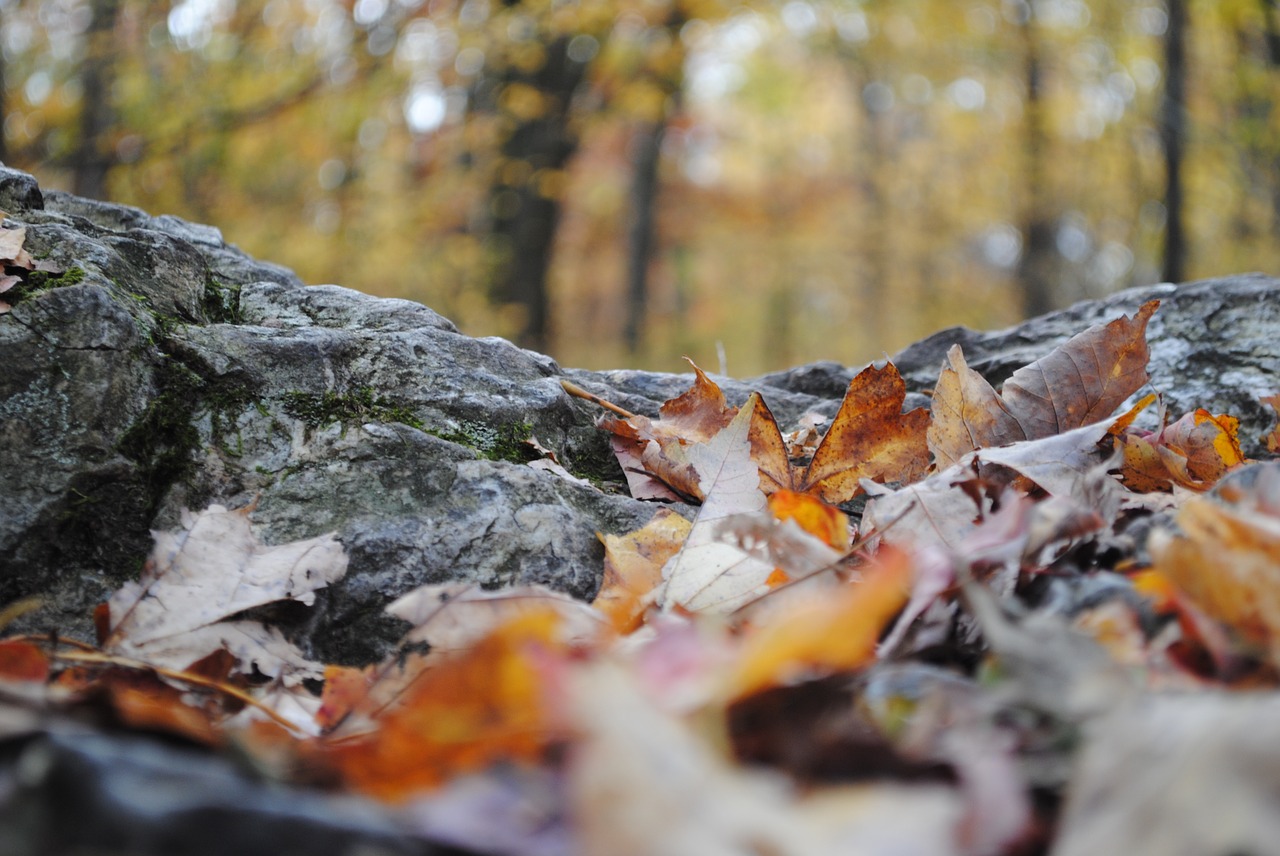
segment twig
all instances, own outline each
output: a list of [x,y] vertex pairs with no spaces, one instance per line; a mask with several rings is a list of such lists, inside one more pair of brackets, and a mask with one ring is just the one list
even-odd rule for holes
[[303,733],[302,729],[241,689],[211,678],[183,671],[171,669],[128,658],[95,651],[80,651],[58,652],[50,652],[53,658],[67,662],[108,664],[134,669],[151,671],[161,676],[217,691],[236,699],[261,711],[274,721],[294,733]]
[[562,379],[561,384],[565,391],[569,394],[589,401],[623,418],[632,418],[635,414],[596,395],[567,380]]

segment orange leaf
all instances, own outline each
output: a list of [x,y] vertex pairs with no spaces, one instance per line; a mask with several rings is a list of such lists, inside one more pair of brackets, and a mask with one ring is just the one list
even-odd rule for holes
[[805,531],[821,540],[829,546],[842,551],[847,551],[851,543],[851,530],[848,516],[836,508],[810,495],[787,490],[779,490],[771,495],[768,500],[770,510],[779,521],[793,520]]
[[174,734],[208,745],[216,745],[222,741],[207,712],[187,704],[184,698],[185,692],[164,682],[149,672],[121,669],[113,669],[102,674],[95,688],[103,692],[120,720],[130,728]]
[[622,536],[599,535],[605,547],[605,566],[604,579],[593,606],[606,616],[617,631],[624,634],[634,631],[640,624],[645,611],[650,604],[650,596],[662,581],[662,567],[683,545],[692,527],[688,520],[666,508],[659,510],[643,528]]
[[336,727],[367,698],[375,675],[374,669],[370,668],[361,669],[334,665],[326,665],[324,673],[324,683],[321,706],[314,717],[322,732],[327,733]]
[[913,482],[923,475],[928,465],[927,429],[930,415],[921,407],[904,415],[905,385],[895,366],[890,363],[880,370],[871,365],[852,379],[836,417],[805,472],[801,489],[816,493],[829,503],[839,504],[863,492],[858,480],[865,478],[881,481]]
[[45,652],[33,643],[22,641],[0,641],[0,679],[45,682],[49,675],[49,662]]
[[403,702],[376,719],[380,728],[366,737],[329,746],[329,757],[349,787],[382,800],[398,801],[438,785],[459,774],[484,768],[499,761],[537,761],[565,732],[555,720],[547,693],[547,668],[566,650],[559,640],[559,616],[549,610],[525,614],[500,627],[465,653],[445,660],[421,674],[405,693]]
[[739,698],[772,686],[786,684],[814,675],[858,669],[874,659],[877,641],[882,631],[907,602],[912,580],[910,557],[898,551],[883,550],[881,559],[865,570],[863,578],[835,589],[827,589],[819,596],[796,601],[747,638],[728,684],[728,697]]
[[1123,452],[1122,479],[1130,489],[1141,492],[1170,489],[1174,484],[1194,490],[1205,490],[1211,487],[1231,468],[1245,462],[1237,437],[1238,420],[1226,414],[1215,416],[1200,408],[1154,434],[1124,433],[1117,438]]
[[1280,664],[1280,567],[1275,558],[1280,555],[1280,517],[1247,508],[1230,507],[1198,497],[1184,504],[1176,518],[1183,535],[1153,539],[1151,550],[1155,568],[1211,617],[1223,622],[1248,641],[1270,651],[1272,662]]

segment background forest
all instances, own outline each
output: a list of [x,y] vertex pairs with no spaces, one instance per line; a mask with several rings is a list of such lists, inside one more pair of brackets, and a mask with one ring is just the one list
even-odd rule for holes
[[740,377],[820,358],[860,363],[951,323],[987,327],[1126,286],[1252,270],[1280,273],[1280,0],[785,0],[177,0],[0,0],[0,161],[36,173],[43,184],[214,224],[248,252],[293,267],[305,279],[427,302],[475,335],[502,334],[575,366],[679,369],[680,353]]

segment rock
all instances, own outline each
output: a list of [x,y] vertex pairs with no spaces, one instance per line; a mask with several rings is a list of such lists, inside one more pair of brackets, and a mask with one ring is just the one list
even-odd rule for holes
[[[38,593],[46,604],[21,627],[88,638],[91,608],[142,567],[155,529],[176,528],[182,507],[255,505],[251,519],[267,544],[336,532],[351,557],[347,579],[326,592],[314,608],[275,616],[311,655],[326,662],[365,663],[386,653],[402,629],[380,611],[389,600],[422,583],[467,579],[488,586],[538,582],[587,599],[600,583],[602,550],[595,533],[621,533],[645,524],[656,507],[630,499],[604,436],[592,425],[598,409],[563,392],[563,377],[634,411],[649,414],[688,385],[692,375],[562,369],[552,360],[499,339],[474,339],[422,304],[371,297],[334,285],[305,287],[291,271],[249,258],[209,227],[38,188],[31,176],[0,168],[0,199],[13,223],[27,226],[27,248],[65,269],[0,318],[0,550],[0,603]],[[1165,301],[1150,325],[1152,379],[1175,415],[1198,405],[1240,416],[1246,449],[1256,453],[1275,416],[1257,397],[1276,390],[1280,281],[1253,274],[1187,285],[1136,289],[993,333],[947,329],[895,357],[911,388],[907,406],[925,405],[948,345],[962,342],[971,364],[997,382],[1086,326],[1133,310],[1152,295]],[[759,389],[785,429],[809,411],[832,416],[855,369],[827,362],[722,385],[734,404]],[[530,437],[549,449],[589,487],[528,467]]]

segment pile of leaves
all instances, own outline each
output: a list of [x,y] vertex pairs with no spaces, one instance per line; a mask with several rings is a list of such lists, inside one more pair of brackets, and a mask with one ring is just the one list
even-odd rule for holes
[[[664,504],[640,531],[605,537],[604,582],[593,605],[536,586],[487,591],[459,583],[421,587],[386,607],[410,627],[394,657],[362,669],[316,663],[259,618],[272,603],[307,602],[346,572],[344,550],[332,537],[266,547],[254,537],[247,509],[189,513],[180,532],[161,533],[142,577],[99,607],[95,647],[53,637],[0,641],[0,705],[78,715],[238,753],[281,782],[361,794],[382,802],[412,833],[490,853],[795,854],[1206,853],[1249,847],[1249,811],[1223,817],[1220,807],[1257,801],[1274,748],[1250,744],[1271,731],[1275,710],[1239,706],[1251,690],[1275,688],[1280,660],[1280,466],[1243,460],[1233,418],[1200,410],[1172,419],[1148,396],[1116,415],[1145,386],[1150,302],[1132,317],[1087,330],[994,388],[951,349],[928,408],[904,413],[905,384],[891,363],[861,372],[826,430],[814,419],[785,435],[759,394],[735,408],[699,368],[691,388],[649,419],[606,403],[602,419],[634,496]],[[1242,773],[1229,762],[1238,756],[1258,762]]]

